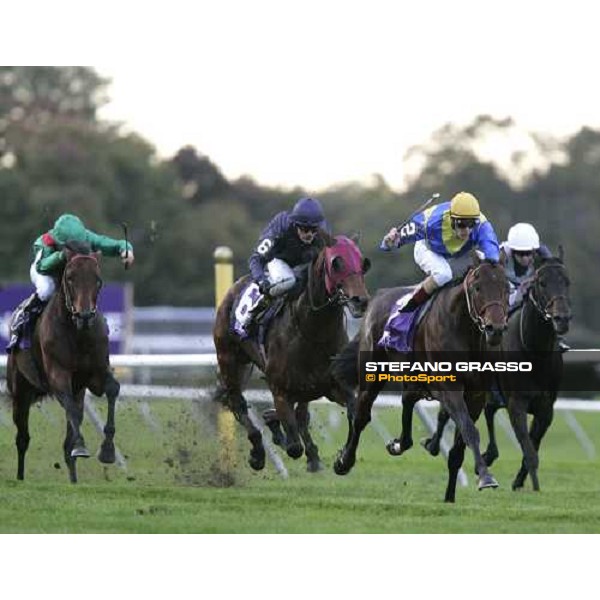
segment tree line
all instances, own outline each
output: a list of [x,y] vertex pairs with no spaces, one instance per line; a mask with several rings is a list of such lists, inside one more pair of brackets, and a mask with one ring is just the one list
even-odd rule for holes
[[[236,275],[247,272],[247,259],[262,229],[274,213],[288,208],[307,192],[303,188],[285,189],[263,186],[247,176],[230,181],[202,150],[187,145],[167,159],[159,159],[152,144],[137,133],[125,133],[120,125],[99,119],[98,110],[109,98],[110,82],[88,67],[0,67],[0,283],[28,280],[32,241],[63,212],[77,213],[92,230],[122,238],[122,223],[126,223],[137,257],[135,268],[125,274],[115,261],[106,261],[102,268],[106,279],[134,281],[136,305],[211,305],[214,297],[212,256],[215,246],[228,245],[234,250]],[[600,131],[587,127],[563,139],[521,130],[512,120],[479,115],[466,125],[447,124],[406,154],[405,165],[412,174],[404,191],[396,191],[377,173],[369,183],[347,182],[317,193],[335,233],[361,232],[361,247],[374,263],[367,280],[370,289],[415,282],[421,277],[409,247],[390,255],[376,250],[383,233],[402,220],[435,191],[446,199],[462,189],[474,193],[502,241],[513,222],[531,221],[553,251],[562,243],[571,278],[574,319],[571,340],[588,346],[600,339],[600,313],[594,306],[600,283],[592,275],[598,252],[597,238],[600,231]],[[485,158],[486,147],[506,148],[505,159],[501,164]],[[523,149],[515,152],[514,139],[518,135]]]

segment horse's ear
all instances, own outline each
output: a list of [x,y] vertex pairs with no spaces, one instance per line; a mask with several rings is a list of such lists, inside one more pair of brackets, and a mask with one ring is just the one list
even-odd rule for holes
[[502,249],[501,248],[499,262],[500,266],[505,267],[507,262],[507,257],[505,251]]
[[99,262],[102,256],[102,252],[101,251],[97,251],[92,253],[93,257],[95,258],[97,262]]
[[324,242],[327,247],[331,247],[335,245],[336,241],[334,237],[329,234],[325,229],[321,228],[319,228],[319,236]]
[[67,245],[66,244],[63,248],[64,254],[65,252],[66,261],[69,262],[73,257],[76,253]]
[[356,244],[359,245],[362,237],[362,232],[360,231],[354,231],[349,237],[350,240]]
[[558,258],[562,264],[564,261],[564,249],[561,243],[558,246]]
[[371,262],[369,258],[365,257],[363,258],[362,267],[362,273],[365,274],[370,270],[371,266]]

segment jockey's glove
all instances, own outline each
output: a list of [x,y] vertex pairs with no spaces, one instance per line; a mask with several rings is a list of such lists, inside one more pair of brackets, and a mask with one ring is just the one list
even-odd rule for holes
[[262,278],[257,282],[258,288],[261,294],[268,294],[268,293],[270,289],[271,285],[268,279],[266,278]]

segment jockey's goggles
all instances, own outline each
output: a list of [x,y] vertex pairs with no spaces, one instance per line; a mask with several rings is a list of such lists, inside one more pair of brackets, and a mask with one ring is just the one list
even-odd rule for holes
[[316,233],[319,227],[311,225],[296,224],[297,228],[304,233]]
[[477,219],[471,218],[452,218],[452,226],[455,228],[463,229],[467,228],[472,229],[477,225]]
[[532,256],[533,252],[532,250],[512,250],[513,255],[521,257],[525,257]]

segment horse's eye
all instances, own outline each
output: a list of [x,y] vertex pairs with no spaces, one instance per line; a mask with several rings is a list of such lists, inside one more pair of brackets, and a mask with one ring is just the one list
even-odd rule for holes
[[476,284],[474,287],[476,292],[479,293],[481,288],[479,284]]
[[540,287],[542,288],[546,288],[546,283],[545,281],[541,281],[540,283]]

